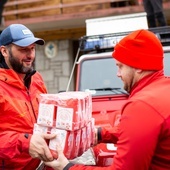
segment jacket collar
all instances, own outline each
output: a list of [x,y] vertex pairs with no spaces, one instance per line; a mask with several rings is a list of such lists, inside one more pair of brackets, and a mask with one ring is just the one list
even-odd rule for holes
[[27,87],[29,89],[31,83],[31,79],[34,74],[36,73],[36,70],[34,70],[31,72],[27,74],[26,75],[24,79],[24,82],[20,79],[17,73],[13,70],[8,68],[9,69],[0,68],[0,81],[6,82],[7,84],[11,84],[12,86],[16,86],[18,88],[26,89],[24,88]]
[[139,91],[141,90],[149,84],[160,78],[164,77],[164,75],[163,70],[159,70],[161,71],[157,71],[144,77],[134,85],[130,93],[130,96],[128,97],[131,97]]

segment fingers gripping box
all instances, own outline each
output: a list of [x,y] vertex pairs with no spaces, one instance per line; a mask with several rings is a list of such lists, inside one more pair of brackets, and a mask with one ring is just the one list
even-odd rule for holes
[[49,147],[55,159],[56,158],[58,157],[56,150],[58,144],[60,145],[62,149],[65,156],[66,156],[69,160],[71,156],[72,157],[71,153],[72,153],[73,146],[73,142],[74,138],[73,137],[74,135],[72,131],[63,130],[63,129],[52,128],[51,133],[51,134],[55,134],[57,135],[56,138],[50,140],[49,145]]

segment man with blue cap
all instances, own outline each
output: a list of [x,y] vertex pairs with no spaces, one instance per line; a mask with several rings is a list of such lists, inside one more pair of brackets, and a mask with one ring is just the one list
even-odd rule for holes
[[35,170],[40,164],[41,160],[48,161],[52,160],[53,158],[47,144],[45,140],[49,138],[49,136],[34,134],[33,136],[33,131],[34,123],[36,123],[38,112],[38,102],[39,94],[47,92],[44,82],[40,74],[34,70],[33,65],[34,65],[35,57],[36,45],[44,45],[44,39],[36,38],[32,32],[25,26],[21,24],[12,24],[2,31],[0,38],[0,50],[1,54],[0,63],[0,167],[7,170],[11,169],[20,170]]

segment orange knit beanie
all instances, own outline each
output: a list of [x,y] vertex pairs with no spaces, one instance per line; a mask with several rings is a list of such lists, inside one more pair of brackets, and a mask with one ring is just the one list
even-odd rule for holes
[[159,70],[163,69],[163,49],[161,43],[154,33],[151,32],[147,30],[142,29],[133,32],[128,35],[121,40],[120,41],[115,47],[112,56],[117,60],[129,66],[145,70]]

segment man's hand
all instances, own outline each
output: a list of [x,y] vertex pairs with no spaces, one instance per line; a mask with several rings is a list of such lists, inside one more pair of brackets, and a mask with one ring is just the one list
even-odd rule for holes
[[64,155],[61,147],[60,144],[57,144],[57,148],[56,149],[58,156],[58,158],[53,160],[54,161],[49,162],[51,161],[47,162],[49,161],[44,161],[45,165],[46,165],[53,168],[55,170],[63,170],[63,168],[70,162],[68,160]]
[[46,139],[51,139],[55,137],[57,135],[51,134],[33,134],[30,141],[29,152],[30,156],[33,158],[38,158],[42,160],[43,161],[52,161],[53,159],[53,157],[45,140]]

